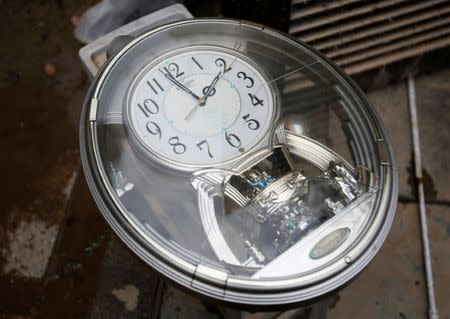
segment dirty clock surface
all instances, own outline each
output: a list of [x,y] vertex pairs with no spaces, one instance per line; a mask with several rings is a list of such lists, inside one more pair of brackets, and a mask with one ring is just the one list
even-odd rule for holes
[[273,307],[304,302],[338,289],[362,270],[373,257],[386,237],[393,219],[397,195],[397,170],[390,143],[382,124],[365,97],[349,78],[332,63],[310,48],[277,31],[250,23],[223,19],[192,19],[162,26],[134,38],[114,55],[93,81],[84,106],[80,129],[82,162],[91,191],[103,215],[120,238],[141,258],[161,273],[195,293],[231,303],[255,307]]

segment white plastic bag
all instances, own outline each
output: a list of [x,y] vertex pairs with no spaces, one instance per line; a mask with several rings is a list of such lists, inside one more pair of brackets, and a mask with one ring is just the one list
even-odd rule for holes
[[178,2],[175,0],[102,0],[84,13],[80,19],[78,24],[74,32],[75,37],[80,41],[84,43],[89,43],[95,40],[113,30],[138,18]]

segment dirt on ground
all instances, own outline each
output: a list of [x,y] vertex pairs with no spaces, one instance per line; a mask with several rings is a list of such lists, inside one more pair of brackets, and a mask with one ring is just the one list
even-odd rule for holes
[[[89,200],[84,207],[78,208],[100,219],[93,222],[85,215],[84,220],[76,220],[84,215],[73,217],[78,223],[68,220],[72,190],[81,177],[78,144],[78,121],[84,95],[89,83],[78,57],[78,49],[83,46],[73,36],[73,30],[80,14],[97,1],[92,0],[0,1],[2,16],[0,23],[1,54],[0,63],[0,96],[3,122],[0,128],[0,164],[3,169],[1,174],[3,187],[0,196],[0,315],[9,314],[36,317],[45,310],[44,296],[49,294],[47,286],[51,286],[52,294],[66,296],[71,279],[79,270],[76,265],[86,264],[94,254],[88,254],[82,249],[98,237],[86,223],[97,226],[101,233],[106,227]],[[63,229],[69,230],[75,225],[75,236],[68,244],[61,234]],[[51,260],[52,253],[57,249],[65,251],[58,256],[59,260]],[[55,315],[62,306],[55,297],[53,304]],[[78,260],[73,257],[79,251]]]

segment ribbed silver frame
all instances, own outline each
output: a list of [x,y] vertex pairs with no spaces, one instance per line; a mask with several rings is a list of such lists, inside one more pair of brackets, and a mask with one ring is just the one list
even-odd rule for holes
[[[80,149],[83,166],[89,186],[96,202],[105,218],[116,233],[134,252],[154,268],[169,278],[197,293],[227,302],[251,306],[277,306],[301,302],[315,298],[338,288],[358,274],[376,254],[387,235],[393,220],[396,205],[398,184],[397,171],[392,149],[380,120],[358,87],[331,62],[314,50],[292,38],[275,30],[234,20],[220,19],[189,19],[161,26],[143,34],[124,46],[115,56],[111,58],[99,73],[93,82],[85,100],[80,125]],[[367,107],[368,112],[362,116],[351,110],[351,105],[347,103],[348,116],[360,125],[355,128],[354,141],[363,163],[381,163],[376,167],[369,167],[379,178],[379,193],[375,206],[376,212],[369,229],[348,254],[346,258],[335,263],[333,275],[323,271],[314,274],[306,278],[288,278],[276,280],[255,280],[233,277],[225,277],[222,272],[205,264],[195,265],[176,254],[143,231],[129,215],[120,202],[108,180],[100,155],[96,126],[97,114],[100,92],[111,70],[121,57],[125,55],[130,48],[151,35],[174,26],[188,25],[193,23],[220,24],[225,28],[229,25],[254,29],[299,45],[318,60],[326,61],[326,65],[342,83],[339,83],[355,94],[356,99]],[[375,139],[367,139],[372,135]],[[366,131],[357,131],[363,128]]]

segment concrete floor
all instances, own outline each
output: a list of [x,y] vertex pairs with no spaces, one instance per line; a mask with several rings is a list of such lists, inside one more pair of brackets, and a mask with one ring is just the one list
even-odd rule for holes
[[[77,58],[79,46],[72,36],[74,18],[94,1],[61,0],[57,2],[20,0],[3,7],[4,17],[0,23],[0,38],[3,44],[0,65],[0,90],[3,124],[0,130],[1,165],[8,168],[2,172],[3,186],[1,195],[0,234],[0,318],[220,318],[216,308],[163,283],[156,273],[131,253],[110,230],[96,208],[81,173],[78,149],[78,116],[88,81]],[[329,314],[329,318],[425,318],[427,309],[418,213],[412,171],[412,152],[407,104],[406,85],[401,83],[376,90],[367,90],[368,96],[380,114],[391,136],[399,165],[401,200],[392,230],[380,252],[364,271],[347,287],[339,292]],[[450,318],[450,305],[447,292],[450,285],[450,203],[449,167],[450,157],[447,147],[450,141],[450,62],[441,72],[421,76],[416,83],[423,164],[427,200],[431,203],[427,207],[438,309],[442,318]]]
[[[330,312],[330,318],[426,318],[427,304],[419,220],[417,204],[413,201],[401,200],[398,205],[395,221],[388,238],[379,253],[359,277],[340,293],[340,300]],[[441,318],[450,318],[450,305],[448,301],[448,287],[450,283],[450,239],[449,172],[450,154],[446,148],[450,138],[450,115],[448,111],[450,104],[450,69],[416,79],[417,104],[418,110],[426,197],[428,201],[440,205],[427,205],[427,210],[438,311]],[[399,167],[400,192],[399,197],[403,199],[415,198],[412,164],[412,147],[408,117],[408,110],[406,84],[401,83],[380,90],[368,92],[369,98],[381,116],[386,127],[391,136]],[[369,290],[370,295],[361,293]]]

